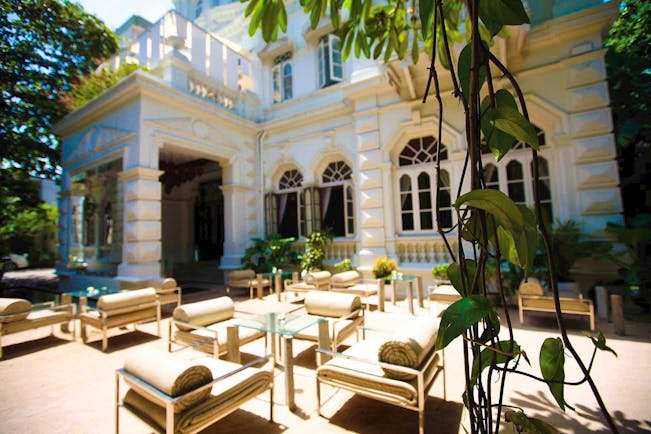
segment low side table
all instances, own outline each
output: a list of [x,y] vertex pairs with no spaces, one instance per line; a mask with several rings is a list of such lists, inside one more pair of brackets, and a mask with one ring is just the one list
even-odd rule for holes
[[413,296],[414,282],[416,282],[418,306],[422,309],[424,307],[423,288],[422,277],[418,275],[405,275],[399,274],[396,276],[389,276],[384,279],[392,280],[393,288],[393,303],[395,306],[397,297],[396,284],[403,281],[407,283],[407,296],[409,313],[414,315]]
[[[244,327],[266,332],[271,335],[271,351],[275,361],[276,353],[275,335],[280,336],[283,344],[283,364],[285,372],[285,389],[287,406],[292,411],[296,409],[295,400],[293,346],[293,337],[300,331],[317,324],[319,329],[319,348],[330,349],[330,339],[328,331],[328,324],[325,319],[317,316],[305,314],[288,314],[272,312],[247,318],[239,318],[233,323],[239,327]],[[319,366],[326,361],[327,355],[317,352]]]

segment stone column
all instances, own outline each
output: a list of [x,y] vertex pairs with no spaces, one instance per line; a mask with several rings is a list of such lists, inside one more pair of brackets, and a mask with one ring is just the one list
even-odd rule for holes
[[[224,199],[224,252],[221,262],[221,268],[226,269],[235,269],[241,267],[241,260],[248,240],[256,235],[256,230],[255,223],[256,217],[255,210],[249,204],[249,198],[254,195],[255,189],[250,186],[235,184],[229,184],[220,186],[223,193]],[[248,226],[253,230],[247,230]]]
[[385,192],[383,186],[383,167],[381,163],[383,159],[381,153],[378,114],[374,95],[356,101],[357,107],[366,109],[358,112],[354,115],[357,140],[358,157],[356,164],[357,206],[359,222],[358,227],[360,231],[358,252],[359,270],[365,275],[370,275],[374,262],[379,258],[388,255],[385,243]]
[[118,267],[118,280],[130,282],[136,282],[160,276],[160,264],[162,248],[161,237],[161,184],[159,180],[162,171],[141,167],[136,167],[119,173],[120,180],[123,184],[124,198],[124,230],[122,262]]

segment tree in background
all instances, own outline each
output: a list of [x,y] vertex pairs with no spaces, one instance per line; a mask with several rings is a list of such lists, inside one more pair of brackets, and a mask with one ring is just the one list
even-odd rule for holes
[[69,91],[76,80],[94,70],[101,61],[116,52],[118,48],[117,38],[99,19],[85,12],[82,7],[67,0],[0,0],[0,89],[2,96],[0,103],[0,135],[2,142],[0,184],[11,187],[19,177],[15,176],[16,172],[54,179],[58,176],[61,156],[58,139],[51,133],[51,127],[70,110],[60,99],[62,92]]
[[606,43],[609,48],[606,58],[610,95],[619,155],[619,165],[625,214],[627,221],[639,214],[651,212],[651,2],[632,0],[624,0],[618,17],[610,30]]

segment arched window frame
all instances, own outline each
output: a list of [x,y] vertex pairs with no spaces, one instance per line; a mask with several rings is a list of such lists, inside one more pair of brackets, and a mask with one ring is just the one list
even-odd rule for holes
[[[437,220],[435,215],[436,207],[436,139],[430,135],[410,139],[402,148],[397,157],[397,166],[395,170],[395,197],[398,202],[396,209],[397,232],[403,234],[435,233],[437,229]],[[451,169],[452,163],[448,158],[449,150],[444,143],[441,152],[441,170],[445,170],[450,176],[454,173]],[[418,178],[424,172],[429,178],[429,189],[419,189]],[[421,208],[421,203],[427,205],[428,201],[420,197],[420,193],[429,194],[431,208]],[[406,175],[410,181],[411,190],[407,192],[401,189],[404,181]],[[451,206],[441,210],[441,212],[451,212],[450,220],[454,223],[454,215],[451,211]],[[428,228],[429,217],[422,218],[425,211],[431,215],[432,227]],[[407,224],[410,219],[414,222],[411,230]],[[411,202],[412,210],[403,208]],[[407,193],[411,199],[407,200]]]
[[302,219],[303,207],[302,200],[304,200],[303,191],[303,175],[297,168],[284,170],[279,178],[276,187],[276,193],[271,193],[265,201],[266,228],[270,231],[275,232],[279,232],[282,221],[282,217],[280,214],[283,194],[296,194],[296,211],[297,219],[296,223],[298,230],[298,237],[305,236],[305,234],[302,230]]
[[[328,188],[337,187],[342,187],[343,201],[344,237],[354,237],[356,232],[355,223],[355,207],[354,192],[352,176],[353,172],[349,163],[343,160],[336,160],[329,163],[322,171],[320,177],[321,182],[319,186],[322,193]],[[323,193],[320,198],[321,202],[319,208],[319,218],[324,212],[320,206],[325,206]]]

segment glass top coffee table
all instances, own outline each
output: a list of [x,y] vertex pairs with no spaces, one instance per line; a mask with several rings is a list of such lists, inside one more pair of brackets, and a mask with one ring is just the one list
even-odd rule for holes
[[[235,319],[235,326],[249,328],[270,334],[271,350],[275,361],[276,357],[276,336],[280,336],[283,346],[283,364],[285,376],[286,403],[292,412],[296,407],[295,403],[293,347],[293,337],[301,331],[311,326],[318,325],[319,333],[319,348],[330,349],[330,340],[327,321],[320,317],[306,314],[269,312],[264,314]],[[325,354],[317,353],[319,366],[325,362]]]
[[407,282],[407,301],[410,314],[414,315],[413,296],[414,282],[416,282],[417,296],[418,304],[420,308],[424,308],[423,295],[423,290],[422,277],[418,275],[405,275],[402,273],[393,273],[389,276],[385,277],[385,279],[391,281],[393,285],[393,292],[392,296],[394,305],[396,304],[397,298],[397,285],[401,282]]

